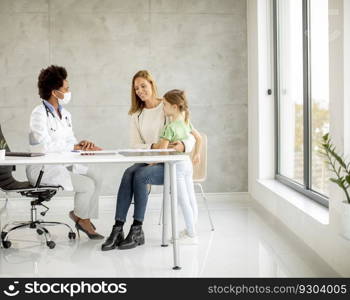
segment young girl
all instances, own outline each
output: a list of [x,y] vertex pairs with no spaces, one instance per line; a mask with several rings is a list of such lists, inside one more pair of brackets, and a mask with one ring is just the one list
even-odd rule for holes
[[[193,163],[195,164],[199,163],[200,159],[201,137],[197,130],[193,128],[189,120],[189,112],[188,103],[184,91],[180,90],[171,90],[164,95],[164,109],[165,115],[171,119],[171,122],[166,125],[163,129],[158,143],[153,145],[153,149],[164,149],[168,148],[169,143],[187,138],[190,133],[195,137],[196,143],[193,158]],[[180,232],[179,237],[182,243],[194,244],[198,244],[195,227],[198,216],[198,209],[195,196],[192,177],[193,175],[193,170],[191,161],[183,161],[177,163],[177,180],[178,198],[183,214],[186,227],[184,231]]]

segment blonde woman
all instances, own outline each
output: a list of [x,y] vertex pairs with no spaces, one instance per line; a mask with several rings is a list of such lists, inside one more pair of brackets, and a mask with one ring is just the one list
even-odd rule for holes
[[[122,249],[130,249],[138,246],[144,244],[145,239],[142,227],[148,199],[147,184],[158,185],[163,185],[164,181],[164,164],[149,165],[144,163],[138,163],[126,169],[123,175],[118,192],[115,218],[115,222],[110,235],[102,246],[103,252],[117,248]],[[128,114],[131,115],[130,134],[130,147],[140,149],[152,149],[154,144],[158,142],[162,130],[167,121],[163,108],[163,101],[158,96],[156,83],[148,71],[143,70],[136,73],[132,79],[131,94],[131,107]],[[184,152],[191,152],[195,142],[194,138],[191,134],[189,137],[181,141],[177,141],[168,146],[173,147],[178,151]],[[124,225],[131,202],[134,197],[134,213],[133,217],[134,221],[126,238],[124,239],[123,225]]]

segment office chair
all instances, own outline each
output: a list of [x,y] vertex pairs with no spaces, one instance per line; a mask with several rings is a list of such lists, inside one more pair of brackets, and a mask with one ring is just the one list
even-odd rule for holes
[[14,184],[12,189],[8,189],[5,187],[0,186],[0,190],[7,192],[15,192],[19,193],[23,196],[34,199],[30,202],[31,208],[30,212],[31,218],[29,221],[18,222],[18,221],[6,224],[2,229],[1,234],[2,247],[6,248],[10,248],[12,244],[8,239],[9,234],[14,231],[20,229],[27,228],[36,229],[36,232],[40,235],[44,235],[46,241],[46,245],[51,249],[55,248],[56,244],[51,238],[50,232],[46,228],[45,226],[63,225],[69,229],[68,238],[71,240],[76,238],[76,233],[72,230],[71,226],[65,223],[60,222],[45,221],[37,218],[37,206],[43,206],[46,210],[40,213],[41,216],[45,216],[49,209],[48,207],[43,204],[43,202],[48,201],[61,189],[61,186],[40,186],[41,179],[45,171],[41,170],[37,181],[34,187],[29,185],[25,188],[21,187],[21,185],[26,184],[22,182],[17,188]]
[[[214,231],[215,230],[208,204],[206,195],[205,194],[201,183],[206,181],[207,175],[207,136],[203,133],[201,133],[202,139],[202,145],[200,153],[201,157],[200,163],[196,165],[193,165],[193,179],[194,187],[197,187],[196,186],[200,188],[201,195],[205,204],[212,231]],[[163,208],[163,202],[162,204],[158,223],[160,226],[161,222],[163,213],[162,214]],[[192,151],[191,156],[191,160],[192,160],[194,152],[195,151]]]
[[[36,232],[40,235],[44,235],[46,241],[46,245],[52,250],[55,246],[55,242],[51,240],[51,235],[45,226],[64,225],[69,229],[68,237],[70,240],[76,238],[76,234],[68,224],[60,222],[47,222],[37,218],[37,206],[42,206],[47,209],[39,214],[44,217],[49,209],[48,207],[43,204],[44,201],[48,201],[56,194],[59,189],[64,189],[60,186],[40,186],[41,180],[44,173],[43,168],[40,172],[36,183],[34,187],[29,184],[29,182],[19,182],[12,177],[13,166],[0,166],[0,189],[6,193],[5,207],[8,201],[7,193],[14,192],[20,193],[23,197],[34,198],[30,203],[31,207],[30,211],[31,219],[28,221],[7,223],[1,230],[1,243],[4,248],[10,248],[12,243],[8,239],[9,234],[14,231],[19,229],[26,228],[36,229]],[[0,126],[0,139],[4,139],[2,132]],[[8,146],[7,149],[9,151]]]

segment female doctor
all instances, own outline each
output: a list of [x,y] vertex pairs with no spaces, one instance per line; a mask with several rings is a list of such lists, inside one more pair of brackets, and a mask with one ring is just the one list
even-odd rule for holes
[[[91,142],[86,140],[78,142],[74,135],[72,127],[71,114],[62,106],[69,103],[71,96],[65,68],[52,65],[45,69],[41,70],[38,80],[39,95],[42,101],[32,112],[30,120],[30,131],[29,136],[30,150],[34,152],[52,153],[55,152],[69,152],[73,150],[102,150]],[[44,172],[41,183],[44,185],[60,185],[66,190],[72,190],[75,192],[74,199],[74,210],[69,213],[69,217],[74,221],[77,229],[85,232],[90,239],[102,239],[103,236],[95,232],[95,227],[89,219],[98,217],[98,201],[102,183],[102,179],[96,168],[89,167],[82,165],[44,165]],[[26,170],[27,176],[31,184],[35,184],[42,166],[28,166]]]

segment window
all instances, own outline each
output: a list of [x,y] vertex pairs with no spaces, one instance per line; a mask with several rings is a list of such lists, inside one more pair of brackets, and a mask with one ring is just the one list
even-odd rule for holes
[[324,205],[328,206],[328,185],[330,174],[328,168],[319,152],[322,137],[329,129],[329,85],[328,20],[328,0],[274,0],[275,83],[276,115],[276,159],[276,178],[291,187],[299,191]]

